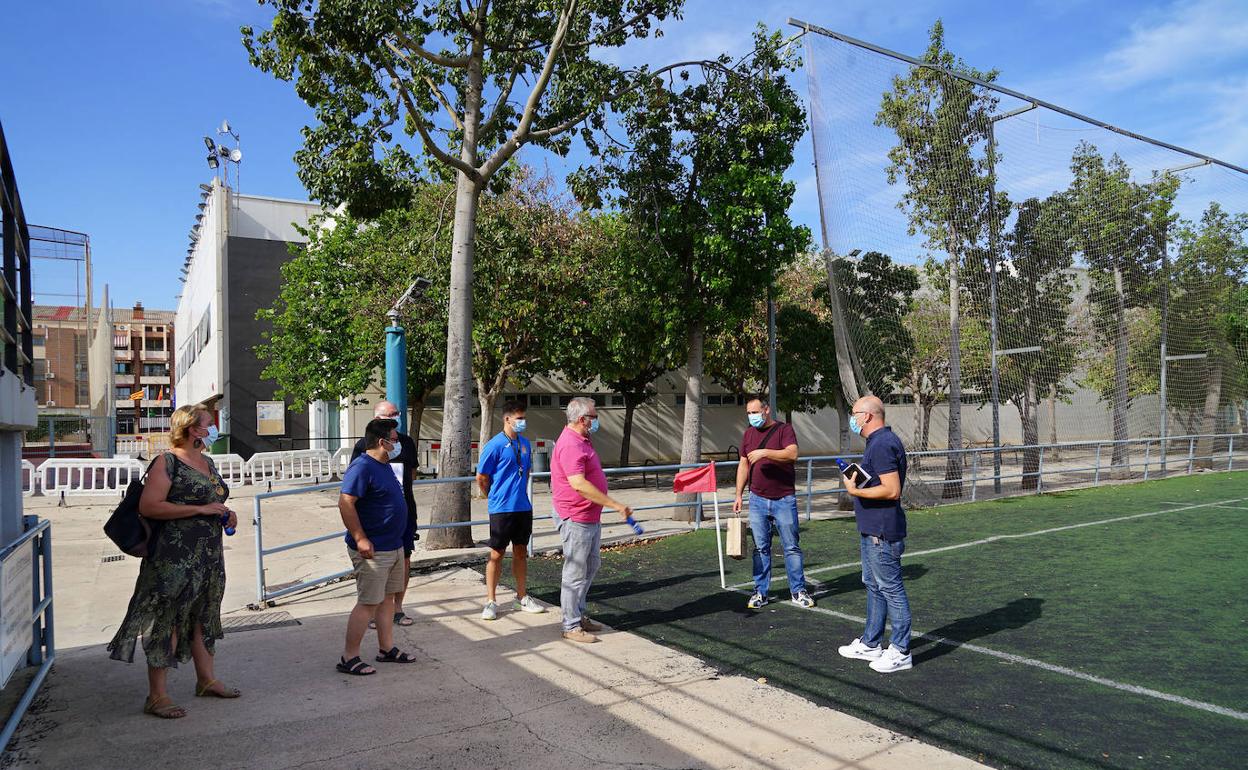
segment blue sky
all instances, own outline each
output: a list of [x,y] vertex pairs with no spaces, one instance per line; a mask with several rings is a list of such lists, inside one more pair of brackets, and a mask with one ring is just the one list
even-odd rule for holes
[[[86,232],[91,235],[97,288],[108,282],[117,307],[141,300],[149,308],[174,308],[180,285],[177,280],[198,200],[198,184],[209,180],[202,138],[227,118],[243,137],[242,191],[285,198],[306,198],[291,160],[310,112],[289,86],[250,68],[239,40],[240,24],[264,25],[267,10],[251,0],[140,0],[10,3],[0,16],[0,49],[5,52],[4,76],[0,84],[0,116],[13,156],[29,221]],[[1248,166],[1248,3],[1237,0],[1180,0],[1169,2],[1062,0],[1000,2],[728,0],[688,0],[684,20],[666,24],[664,38],[636,43],[615,54],[621,62],[656,62],[746,52],[756,21],[779,27],[791,16],[916,56],[926,45],[926,30],[937,16],[944,19],[949,47],[975,68],[999,68],[1003,84],[1123,127]],[[799,188],[792,216],[819,232],[809,139],[800,146],[791,176]],[[559,161],[531,153],[525,159],[561,173]]]

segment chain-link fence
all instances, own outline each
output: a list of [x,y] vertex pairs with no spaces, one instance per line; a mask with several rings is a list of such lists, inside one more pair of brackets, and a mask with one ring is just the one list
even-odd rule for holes
[[[801,23],[804,27],[817,177],[842,387],[850,398],[873,392],[889,403],[888,417],[914,450],[1012,448],[984,456],[996,469],[1006,457],[1019,461],[1024,486],[1038,483],[1042,444],[1099,440],[1119,475],[1131,473],[1151,444],[1133,438],[1240,433],[1248,429],[1248,170],[1131,133],[998,86],[995,72],[976,72],[946,50],[938,26],[922,59],[907,57]],[[946,479],[968,479],[969,463],[982,452],[946,453]],[[1198,457],[1217,454],[1207,437],[1191,448]],[[968,496],[955,484],[947,484],[945,498]]]

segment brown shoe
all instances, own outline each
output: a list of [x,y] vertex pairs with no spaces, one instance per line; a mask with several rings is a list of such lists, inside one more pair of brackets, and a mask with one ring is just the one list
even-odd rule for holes
[[576,630],[562,632],[562,637],[567,640],[586,644],[595,643],[599,641],[598,637],[581,629],[574,629]]
[[588,632],[595,633],[603,631],[605,626],[592,620],[587,617],[581,619],[580,624],[581,629]]

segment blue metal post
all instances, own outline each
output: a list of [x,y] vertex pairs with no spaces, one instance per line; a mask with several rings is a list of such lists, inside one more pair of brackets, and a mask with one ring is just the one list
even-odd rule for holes
[[405,332],[403,328],[397,324],[397,318],[391,317],[392,325],[386,328],[385,361],[386,399],[394,404],[398,410],[399,432],[407,433],[407,378]]

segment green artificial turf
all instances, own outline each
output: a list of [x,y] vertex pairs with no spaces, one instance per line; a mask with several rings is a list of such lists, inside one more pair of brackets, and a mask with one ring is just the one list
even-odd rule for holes
[[[910,512],[904,572],[916,631],[1240,712],[1248,711],[1248,559],[1248,473],[1216,473]],[[631,631],[697,656],[723,670],[766,680],[813,700],[1000,767],[1058,768],[1232,767],[1248,754],[1248,721],[1100,684],[983,652],[915,637],[915,669],[886,676],[837,655],[836,648],[859,634],[864,610],[865,594],[859,581],[857,535],[850,519],[802,524],[807,574],[823,612],[804,611],[783,602],[748,612],[743,593],[720,590],[713,531],[674,536],[652,544],[607,551],[589,598],[590,614],[620,630]],[[537,596],[558,604],[559,559],[532,560],[529,589]],[[774,544],[772,599],[788,598],[778,540]],[[748,561],[727,561],[729,585],[750,582]],[[930,549],[1062,527],[1071,528],[923,554]],[[1076,525],[1129,516],[1136,518],[1087,526]]]

